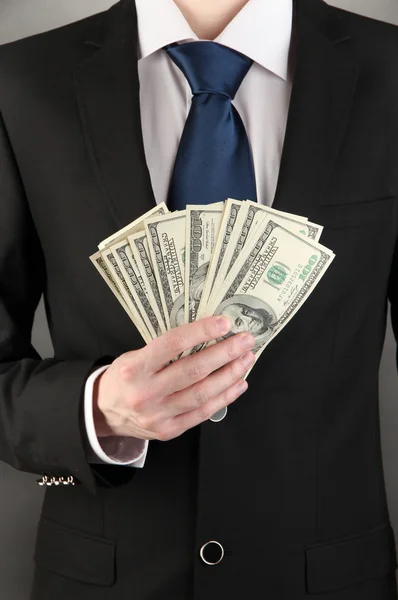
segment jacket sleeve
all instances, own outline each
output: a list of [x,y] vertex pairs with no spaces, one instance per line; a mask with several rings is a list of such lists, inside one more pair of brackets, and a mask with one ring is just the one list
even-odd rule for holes
[[27,203],[22,182],[3,121],[0,116],[0,459],[19,470],[57,477],[71,475],[95,494],[97,484],[104,485],[119,484],[117,471],[101,470],[101,465],[90,465],[87,456],[87,443],[84,425],[84,389],[87,378],[101,364],[101,360],[74,360],[60,361],[53,359],[42,360],[31,343],[31,331],[36,308],[45,286],[46,276],[44,259],[40,244]]

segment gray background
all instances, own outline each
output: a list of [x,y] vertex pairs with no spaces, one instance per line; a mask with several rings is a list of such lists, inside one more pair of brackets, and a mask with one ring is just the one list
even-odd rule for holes
[[[1,500],[0,525],[0,597],[9,600],[28,600],[32,576],[32,557],[37,521],[42,501],[43,491],[35,484],[36,476],[20,473],[0,462],[0,496]],[[20,38],[70,22],[107,8],[115,2],[111,0],[0,0],[0,44]],[[395,365],[395,345],[390,328],[386,340],[380,376],[381,406],[381,422],[383,441],[384,462],[391,516],[398,542],[398,408],[397,379]],[[398,0],[336,0],[331,3],[349,10],[398,24]],[[37,313],[34,331],[34,343],[43,356],[51,356],[52,350],[42,304]]]

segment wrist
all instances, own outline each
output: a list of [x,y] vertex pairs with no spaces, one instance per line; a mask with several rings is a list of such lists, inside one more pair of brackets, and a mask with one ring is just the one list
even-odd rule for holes
[[103,373],[101,373],[94,383],[93,390],[93,418],[96,434],[98,438],[108,437],[114,435],[113,431],[108,425],[106,417],[99,404],[100,388],[102,378],[106,371]]

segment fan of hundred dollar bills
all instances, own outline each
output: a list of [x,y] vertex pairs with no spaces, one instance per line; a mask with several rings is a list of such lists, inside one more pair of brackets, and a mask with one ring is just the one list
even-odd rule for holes
[[[164,202],[99,244],[99,250],[90,259],[136,326],[146,343],[170,329],[206,316],[223,314],[231,320],[232,328],[228,336],[243,331],[250,331],[257,341],[254,350],[256,358],[302,306],[325,273],[334,258],[334,253],[319,243],[323,227],[310,222],[304,217],[276,210],[253,202],[229,199],[224,202],[201,206],[189,204],[184,211],[169,212]],[[185,352],[183,356],[202,349],[204,345]]]

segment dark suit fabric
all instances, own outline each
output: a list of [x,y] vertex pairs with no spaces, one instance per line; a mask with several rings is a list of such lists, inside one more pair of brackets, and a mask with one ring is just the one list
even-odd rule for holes
[[[136,49],[136,18],[134,2],[124,0],[105,13],[0,48],[0,458],[20,470],[55,476],[73,475],[80,485],[47,488],[38,531],[32,600],[208,600],[254,598],[277,600],[396,600],[395,545],[386,500],[379,432],[378,371],[386,327],[387,297],[392,301],[393,324],[398,332],[397,192],[398,188],[398,32],[394,27],[332,8],[318,0],[296,0],[292,60],[294,83],[274,208],[304,215],[326,226],[322,242],[336,252],[335,262],[303,308],[266,350],[250,375],[250,390],[232,406],[222,423],[205,423],[172,442],[151,442],[144,469],[89,464],[82,412],[84,383],[96,366],[143,344],[140,337],[88,259],[100,241],[155,205],[142,143]],[[55,351],[54,359],[41,360],[30,341],[34,311],[43,292]],[[226,553],[220,565],[208,566],[200,560],[199,549],[208,540],[219,540]]]

